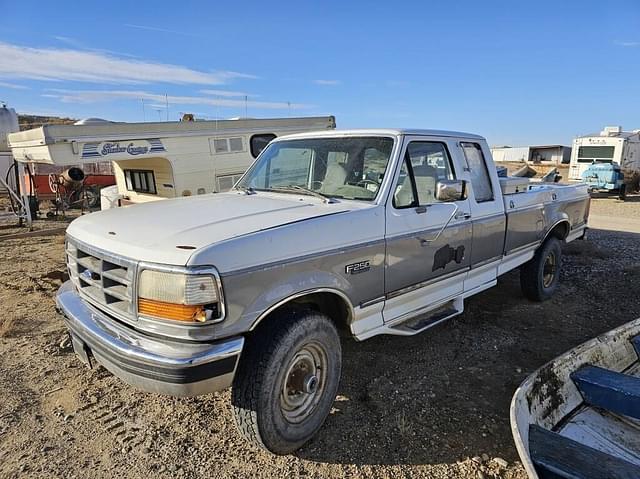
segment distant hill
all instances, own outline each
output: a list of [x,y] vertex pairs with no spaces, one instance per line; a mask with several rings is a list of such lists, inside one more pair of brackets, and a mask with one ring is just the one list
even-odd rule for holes
[[21,131],[39,127],[45,124],[72,124],[76,122],[76,119],[59,117],[49,116],[42,116],[23,114],[18,114],[19,127]]

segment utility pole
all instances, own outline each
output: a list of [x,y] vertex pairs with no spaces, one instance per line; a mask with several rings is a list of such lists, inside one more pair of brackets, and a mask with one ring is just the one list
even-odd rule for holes
[[142,107],[143,113],[143,122],[146,122],[146,115],[144,102],[144,98],[141,98]]
[[165,92],[166,111],[166,120],[168,123],[169,119],[169,107],[168,96]]
[[245,95],[245,118],[248,118],[248,97],[249,96]]

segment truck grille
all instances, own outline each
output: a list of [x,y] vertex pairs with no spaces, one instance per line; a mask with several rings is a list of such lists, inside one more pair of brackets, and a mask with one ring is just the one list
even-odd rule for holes
[[124,320],[135,320],[135,303],[131,300],[134,296],[134,283],[136,263],[130,260],[98,251],[68,238],[66,245],[66,257],[70,278],[82,296],[102,310]]

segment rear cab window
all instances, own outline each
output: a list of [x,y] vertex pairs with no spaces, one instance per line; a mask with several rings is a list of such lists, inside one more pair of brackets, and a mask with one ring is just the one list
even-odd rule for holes
[[474,198],[477,203],[492,201],[494,198],[493,188],[491,183],[491,179],[481,147],[478,143],[470,142],[460,142],[460,147],[462,148],[469,172]]

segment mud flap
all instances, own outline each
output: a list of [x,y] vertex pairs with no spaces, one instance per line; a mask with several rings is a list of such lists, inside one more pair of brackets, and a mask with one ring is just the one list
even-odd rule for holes
[[71,340],[74,351],[76,355],[88,368],[92,369],[91,354],[90,350],[88,347],[81,339],[70,333]]

